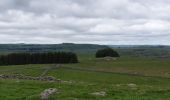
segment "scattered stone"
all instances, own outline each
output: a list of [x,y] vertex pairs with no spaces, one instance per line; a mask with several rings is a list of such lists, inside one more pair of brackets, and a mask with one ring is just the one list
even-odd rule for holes
[[120,84],[116,84],[117,87],[120,87],[122,85]]
[[55,81],[57,79],[55,77],[51,76],[47,76],[43,78],[49,81]]
[[57,82],[61,82],[61,79],[56,79]]
[[112,61],[113,60],[117,60],[117,58],[116,57],[112,57],[109,56],[101,58],[96,58],[100,60]]
[[75,83],[76,82],[69,80],[71,81],[63,81],[65,80],[61,81],[62,83],[71,84]]
[[137,87],[137,85],[132,83],[128,84],[127,85],[127,86],[132,87]]
[[28,80],[33,80],[46,81],[56,81],[56,78],[51,76],[37,77],[25,76],[20,74],[16,74],[6,75],[2,74],[4,75],[0,75],[0,78],[5,79],[15,79]]
[[163,74],[168,75],[170,74],[167,72]]
[[2,76],[4,75],[0,75],[0,78],[4,77]]
[[126,85],[128,86],[133,90],[137,90],[137,85],[132,83]]
[[91,93],[91,95],[98,96],[106,96],[106,92],[102,91],[101,92],[97,92]]
[[17,80],[16,79],[16,83],[19,83],[21,81]]
[[113,60],[117,60],[117,58],[113,57],[111,57],[107,56],[109,57],[104,57],[104,59],[108,61]]
[[51,88],[44,90],[40,95],[42,100],[48,100],[49,96],[55,94],[53,93],[57,93],[59,91],[55,88]]

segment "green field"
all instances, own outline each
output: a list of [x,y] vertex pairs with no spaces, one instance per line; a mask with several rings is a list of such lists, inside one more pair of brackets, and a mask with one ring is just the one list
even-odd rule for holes
[[[116,60],[111,60],[109,61],[101,59],[95,59],[93,54],[89,54],[85,53],[83,54],[79,54],[79,64],[69,64],[61,65],[61,68],[53,69],[54,64],[46,64],[24,65],[0,66],[0,74],[20,74],[30,76],[41,76],[46,69],[51,68],[46,74],[46,76],[53,76],[57,78],[62,80],[62,82],[56,82],[34,81],[28,80],[6,79],[0,79],[0,100],[40,100],[40,93],[44,90],[50,88],[57,88],[60,92],[51,96],[49,100],[170,100],[170,60],[165,60],[142,57],[129,57],[127,56],[121,57]],[[97,95],[93,95],[96,93],[105,92],[105,96]]]

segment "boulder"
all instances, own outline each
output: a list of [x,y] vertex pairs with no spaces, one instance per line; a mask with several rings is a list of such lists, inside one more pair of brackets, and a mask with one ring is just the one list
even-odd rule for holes
[[55,94],[53,93],[57,93],[59,91],[55,88],[51,88],[44,90],[40,95],[42,100],[48,100],[49,96]]

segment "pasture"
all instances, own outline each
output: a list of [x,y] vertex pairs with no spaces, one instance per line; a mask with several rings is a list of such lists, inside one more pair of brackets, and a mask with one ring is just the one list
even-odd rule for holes
[[54,88],[58,89],[58,93],[54,94],[50,96],[49,100],[170,100],[170,60],[165,60],[153,58],[139,57],[135,57],[123,56],[115,60],[109,60],[95,59],[94,54],[90,53],[91,54],[83,53],[78,55],[79,59],[79,63],[75,64],[66,64],[58,65],[61,67],[55,68],[56,64],[38,64],[20,65],[0,66],[0,75],[4,74],[8,75],[13,74],[21,74],[27,76],[37,77],[43,74],[46,76],[52,76],[62,81],[58,82],[40,81],[35,80],[13,79],[6,79],[0,78],[0,100],[40,100],[40,93],[44,90],[50,88]]

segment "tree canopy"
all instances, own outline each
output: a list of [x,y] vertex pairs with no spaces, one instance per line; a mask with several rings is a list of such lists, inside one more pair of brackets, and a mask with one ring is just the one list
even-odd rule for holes
[[56,63],[54,64],[63,63],[76,63],[78,62],[77,55],[75,53],[67,52],[49,52],[47,53],[13,53],[6,55],[1,55],[0,58],[0,65],[13,65],[28,64],[51,64]]
[[118,54],[119,53],[114,50],[110,48],[104,48],[106,49],[101,49],[96,52],[96,58],[110,57],[120,57],[120,55]]

